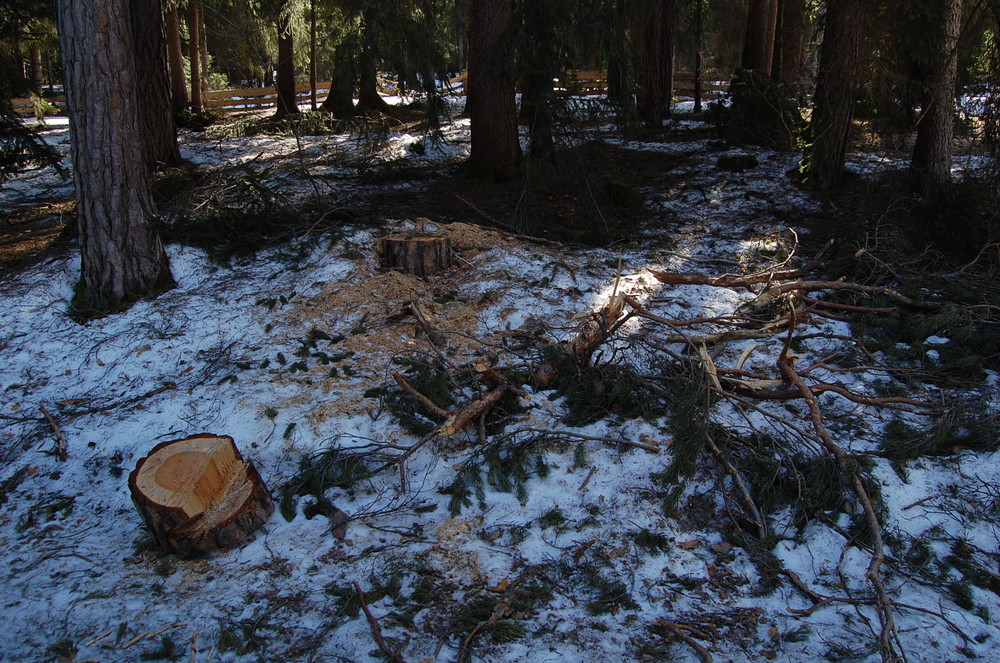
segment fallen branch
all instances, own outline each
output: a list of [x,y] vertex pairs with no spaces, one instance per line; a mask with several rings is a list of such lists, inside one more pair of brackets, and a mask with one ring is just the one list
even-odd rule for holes
[[651,627],[664,629],[694,649],[703,663],[712,663],[713,659],[709,651],[686,632],[686,627],[682,625],[671,622],[661,618],[652,622]]
[[[865,574],[875,591],[875,605],[882,628],[880,635],[880,645],[883,661],[890,663],[897,660],[907,661],[901,646],[897,652],[899,637],[894,620],[891,601],[881,575],[881,567],[885,559],[884,546],[880,524],[871,499],[856,471],[852,477],[853,490],[864,511],[873,541],[873,552],[870,564]],[[784,345],[777,361],[778,372],[800,391],[808,407],[812,424],[822,444],[835,459],[839,467],[843,467],[845,458],[843,450],[836,444],[825,425],[823,413],[812,390],[795,370],[790,360],[795,321],[793,314]],[[790,301],[789,308],[794,312],[794,307]]]
[[510,389],[510,384],[504,384],[493,389],[482,398],[472,402],[460,409],[449,414],[447,418],[438,431],[438,435],[445,436],[460,432],[470,422],[479,417],[484,415],[505,396]]
[[182,627],[188,624],[185,622],[178,622],[162,628],[154,632],[145,632],[135,637],[123,645],[122,645],[121,649],[128,648],[144,639],[153,638],[171,629]]
[[39,409],[45,417],[52,428],[57,439],[57,454],[60,460],[63,461],[67,460],[68,454],[65,439],[60,429],[51,413],[43,406],[39,405]]
[[626,295],[617,294],[612,296],[606,305],[599,310],[588,314],[588,318],[577,334],[568,344],[568,350],[580,366],[589,364],[591,357],[598,347],[608,340],[623,314],[624,304],[630,298]]
[[473,640],[483,629],[496,623],[500,620],[508,616],[512,613],[512,609],[507,603],[501,602],[496,605],[490,618],[484,622],[477,624],[463,640],[460,650],[458,659],[458,663],[464,663],[468,655],[470,645]]
[[909,307],[921,310],[940,310],[940,305],[918,302],[889,288],[878,286],[873,286],[843,281],[808,281],[798,280],[776,285],[762,293],[756,300],[757,306],[765,306],[775,300],[796,292],[811,292],[823,290],[844,291],[855,292],[872,296],[885,296]]
[[361,607],[365,614],[368,621],[374,638],[379,648],[386,656],[391,663],[406,663],[399,653],[392,651],[386,643],[382,635],[378,622],[372,614],[367,604],[364,592],[357,581],[352,581],[357,594]]
[[397,371],[392,375],[398,385],[413,399],[433,415],[439,419],[445,419],[453,413],[438,406],[426,396],[414,388],[409,383],[401,373]]
[[764,270],[749,274],[726,274],[716,277],[711,277],[699,274],[685,274],[654,270],[650,270],[654,277],[660,282],[672,285],[707,285],[723,287],[746,287],[763,283],[769,283],[779,279],[797,278],[809,273],[819,266],[821,257],[834,244],[831,239],[817,254],[811,261],[802,267],[793,269],[779,269],[786,263]]

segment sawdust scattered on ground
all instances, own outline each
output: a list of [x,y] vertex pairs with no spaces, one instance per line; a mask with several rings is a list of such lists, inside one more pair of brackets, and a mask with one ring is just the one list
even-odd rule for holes
[[[311,384],[312,388],[299,390],[280,406],[298,406],[309,404],[309,417],[314,426],[349,412],[360,414],[371,411],[376,403],[363,395],[367,390],[391,379],[394,358],[407,357],[418,351],[432,354],[439,350],[445,352],[454,364],[463,365],[482,357],[497,339],[482,331],[482,313],[494,300],[490,293],[510,287],[510,273],[492,274],[488,264],[472,264],[477,255],[496,249],[516,250],[522,241],[498,231],[460,222],[440,225],[418,221],[412,228],[414,234],[423,233],[448,237],[452,242],[453,266],[444,272],[425,279],[395,271],[380,271],[374,256],[375,237],[369,244],[356,247],[363,255],[354,260],[356,268],[347,278],[329,285],[301,305],[288,308],[281,325],[289,339],[300,338],[312,328],[345,337],[335,345],[335,351],[365,358],[365,365],[353,365],[354,376],[348,381],[343,375],[318,377],[316,370],[308,374],[283,372],[280,379],[298,385]],[[415,317],[406,310],[414,303],[438,336],[434,345]],[[463,287],[473,283],[486,284],[483,293],[467,298],[459,295]],[[317,390],[325,395],[317,399]]]

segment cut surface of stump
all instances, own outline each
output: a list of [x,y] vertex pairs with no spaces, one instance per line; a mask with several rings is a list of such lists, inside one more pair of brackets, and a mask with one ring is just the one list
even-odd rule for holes
[[129,486],[133,501],[157,541],[168,551],[187,556],[233,547],[242,543],[265,522],[274,510],[273,502],[262,480],[252,463],[243,459],[232,438],[207,433],[159,444],[145,458],[141,459],[129,477]]
[[378,245],[378,252],[381,268],[388,270],[399,270],[420,277],[428,276],[447,269],[451,263],[451,243],[447,237],[425,236],[397,236],[380,238]]

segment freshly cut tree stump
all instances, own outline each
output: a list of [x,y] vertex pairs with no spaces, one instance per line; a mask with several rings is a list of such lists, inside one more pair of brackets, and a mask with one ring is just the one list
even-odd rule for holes
[[451,263],[451,242],[447,237],[424,236],[418,237],[398,236],[380,238],[377,250],[382,268],[389,270],[396,269],[420,277],[428,276],[448,268]]
[[147,457],[141,459],[129,477],[129,486],[133,501],[158,543],[167,551],[189,556],[240,545],[264,523],[274,510],[273,502],[261,478],[252,463],[244,461],[232,438],[205,433],[183,439],[164,442],[156,446]]

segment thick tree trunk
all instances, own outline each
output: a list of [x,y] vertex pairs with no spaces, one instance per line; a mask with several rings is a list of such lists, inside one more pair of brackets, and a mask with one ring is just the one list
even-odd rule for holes
[[472,0],[470,27],[469,76],[471,84],[467,98],[467,110],[471,119],[471,149],[469,164],[472,174],[476,177],[491,180],[506,180],[516,176],[521,155],[517,125],[516,84],[512,61],[512,47],[509,32],[511,27],[513,0]]
[[163,166],[173,166],[180,163],[177,135],[170,104],[170,85],[167,63],[167,51],[161,0],[133,0],[130,4],[137,83],[139,95],[140,129],[146,148],[146,165],[151,171]]
[[777,14],[775,4],[778,0],[749,0],[744,45],[740,67],[766,75],[771,75],[774,43],[775,25]]
[[952,144],[954,133],[955,101],[958,61],[958,44],[961,30],[962,10],[962,0],[947,0],[943,9],[940,24],[942,25],[937,57],[924,90],[923,101],[910,167],[911,179],[915,190],[926,197],[931,197],[938,187],[951,181]]
[[182,50],[180,30],[180,17],[177,9],[174,5],[170,10],[165,13],[165,27],[171,94],[171,109],[175,114],[183,111],[187,106],[189,101]]
[[188,16],[189,46],[189,51],[191,82],[191,92],[190,101],[193,112],[199,113],[203,111],[201,65],[201,9],[199,0],[190,0]]
[[336,49],[334,56],[334,70],[330,89],[326,99],[321,106],[321,109],[341,119],[346,119],[354,116],[355,108],[353,99],[354,95],[354,83],[355,79],[353,59],[350,53],[351,49],[347,44],[341,44]]
[[807,155],[806,175],[809,185],[823,190],[832,188],[838,184],[844,164],[861,69],[861,50],[870,4],[867,0],[828,0],[811,125],[812,143]]
[[58,0],[57,13],[72,138],[72,154],[81,254],[81,276],[75,308],[81,315],[117,312],[135,300],[154,295],[173,284],[151,199],[147,169],[135,166],[144,160],[132,39],[127,0]]
[[541,160],[553,157],[554,146],[552,108],[553,80],[557,72],[555,33],[557,19],[550,2],[530,2],[525,5],[524,24],[528,33],[522,55],[523,78],[522,82],[521,119],[527,124],[529,132],[529,157],[534,160]]
[[165,442],[154,447],[148,456],[140,460],[128,480],[132,500],[155,539],[166,551],[186,556],[201,554],[240,545],[265,523],[274,510],[273,501],[253,464],[244,460],[231,437],[206,434]]
[[299,113],[295,87],[294,46],[290,18],[286,12],[287,0],[280,0],[278,10],[278,54],[276,87],[277,95],[277,101],[276,116],[285,116]]
[[375,54],[369,46],[363,46],[360,61],[359,93],[357,109],[359,112],[374,111],[382,113],[387,113],[391,110],[389,105],[379,94],[378,87],[377,64]]
[[632,33],[634,41],[638,115],[643,121],[652,126],[661,126],[664,118],[669,115],[673,88],[674,36],[676,21],[676,0],[642,0],[637,4]]
[[805,0],[779,0],[779,23],[775,40],[775,53],[772,68],[772,76],[779,82],[789,85],[793,85],[798,81],[802,65],[802,56],[805,21]]
[[31,51],[31,59],[30,80],[32,91],[37,94],[41,93],[44,82],[42,63],[42,55],[39,46],[32,46]]

